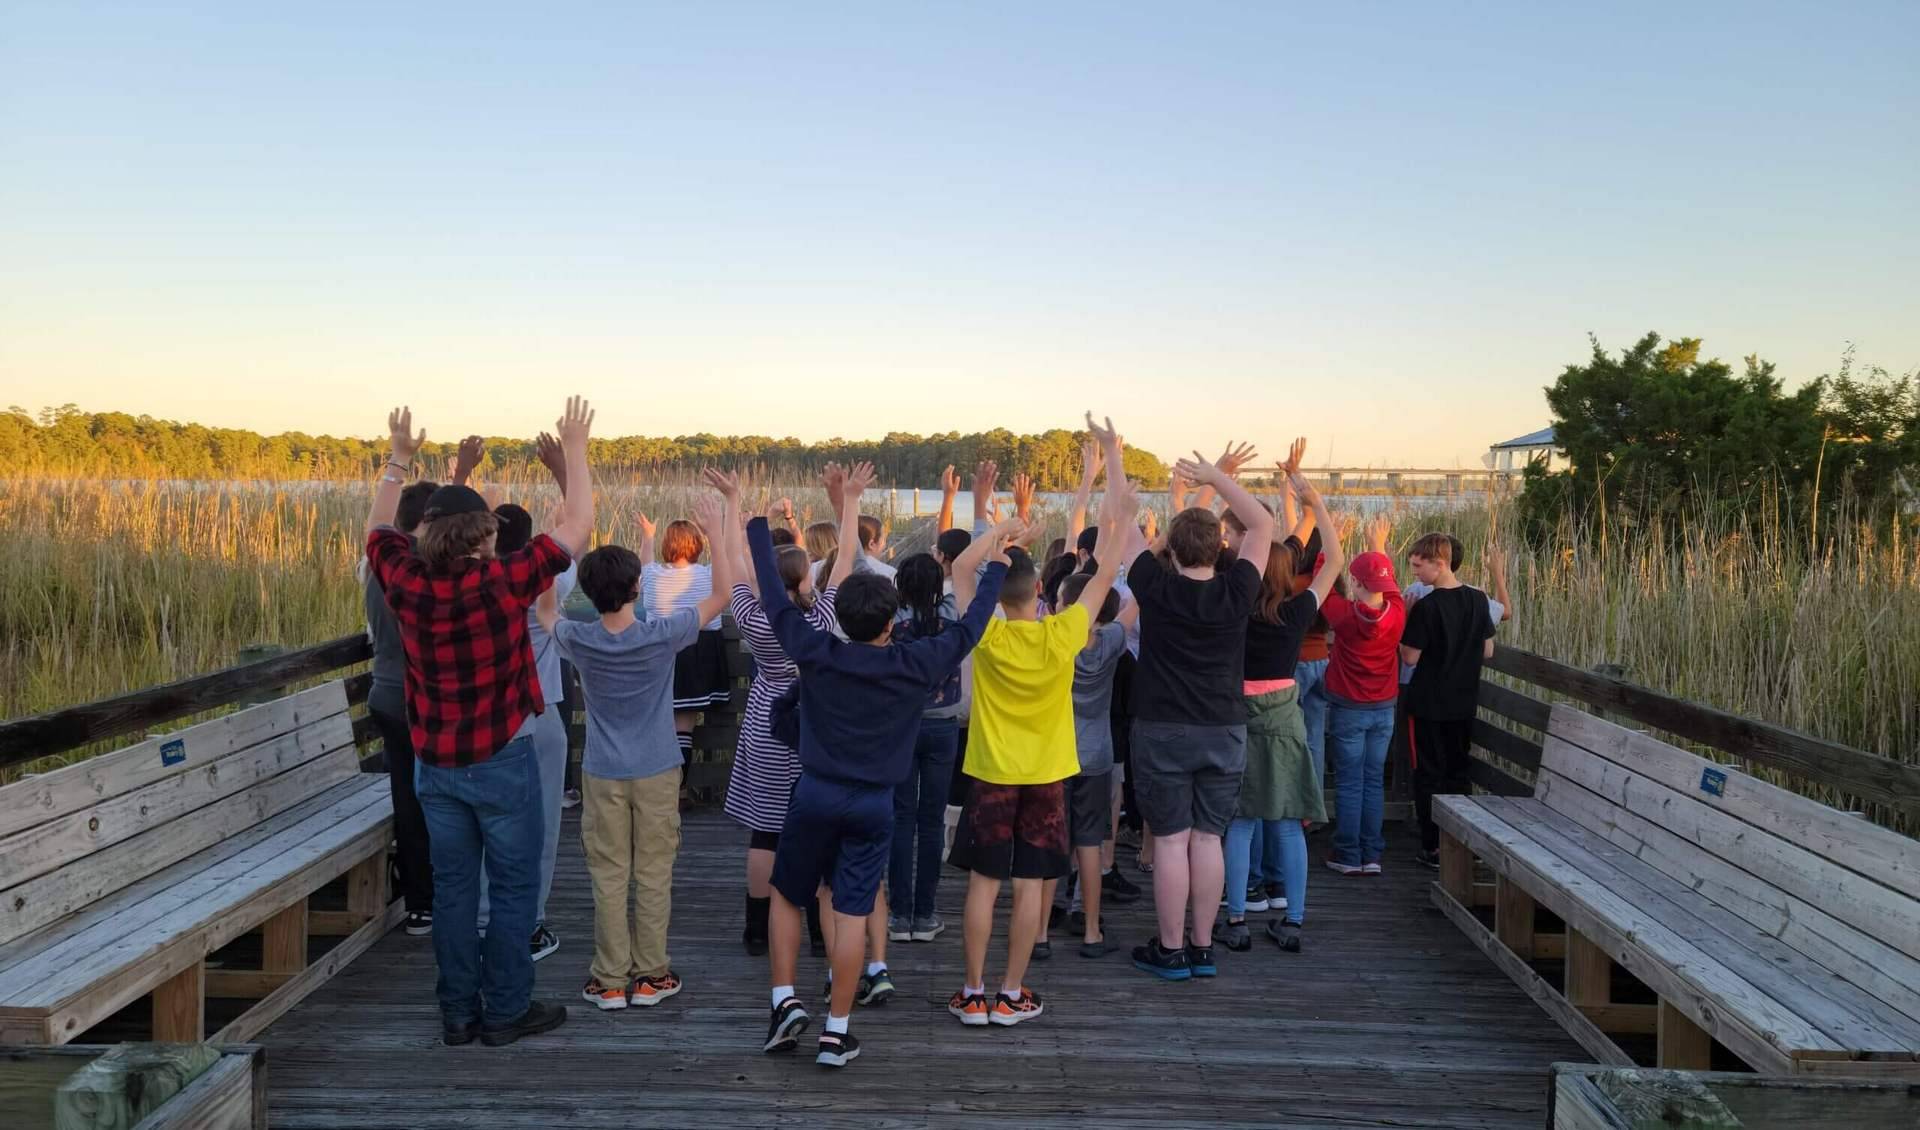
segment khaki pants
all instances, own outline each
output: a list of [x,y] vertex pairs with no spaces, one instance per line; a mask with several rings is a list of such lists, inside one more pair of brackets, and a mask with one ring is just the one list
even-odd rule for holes
[[679,791],[682,773],[672,770],[639,780],[615,780],[583,774],[582,837],[595,900],[595,929],[592,977],[605,987],[623,986],[635,977],[664,975],[669,969],[667,942],[674,864],[680,842]]

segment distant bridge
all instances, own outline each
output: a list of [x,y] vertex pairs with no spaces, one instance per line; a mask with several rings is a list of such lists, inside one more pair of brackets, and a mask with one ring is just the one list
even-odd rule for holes
[[[1302,468],[1304,475],[1326,494],[1399,494],[1428,496],[1494,492],[1510,485],[1522,473],[1517,469],[1453,468],[1340,467]],[[1276,482],[1282,473],[1278,467],[1243,468],[1240,476],[1249,483],[1264,481]]]

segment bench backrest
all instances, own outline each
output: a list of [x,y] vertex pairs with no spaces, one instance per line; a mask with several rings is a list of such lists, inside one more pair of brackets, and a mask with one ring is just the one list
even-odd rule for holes
[[1783,940],[1839,975],[1861,984],[1920,985],[1920,842],[1881,826],[1563,704],[1553,706],[1535,792],[1546,804]]
[[343,683],[335,681],[0,788],[0,945],[32,932],[353,777],[359,768]]

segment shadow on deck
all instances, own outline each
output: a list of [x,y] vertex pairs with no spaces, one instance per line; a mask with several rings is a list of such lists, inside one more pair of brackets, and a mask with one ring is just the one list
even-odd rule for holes
[[[688,813],[676,875],[672,953],[687,990],[657,1009],[600,1014],[578,999],[591,944],[591,900],[574,811],[568,814],[549,911],[562,948],[538,967],[537,994],[571,1008],[562,1030],[503,1049],[440,1046],[430,941],[393,933],[267,1031],[273,1125],[280,1128],[741,1126],[906,1127],[1387,1126],[1540,1127],[1544,1121],[1550,1062],[1587,1058],[1546,1015],[1427,902],[1428,873],[1411,864],[1413,845],[1398,832],[1385,878],[1343,880],[1320,868],[1312,872],[1306,953],[1286,956],[1261,937],[1250,954],[1222,954],[1216,981],[1165,985],[1133,970],[1124,952],[1090,963],[1056,934],[1056,955],[1027,978],[1048,1005],[1045,1017],[1017,1028],[964,1029],[944,1012],[945,998],[961,983],[960,873],[948,871],[939,899],[949,930],[933,944],[895,945],[889,957],[901,992],[887,1008],[855,1011],[864,1056],[838,1074],[813,1065],[810,1047],[824,1009],[815,1005],[825,963],[802,953],[799,989],[817,1017],[799,1056],[760,1055],[766,1020],[766,965],[740,948],[745,832],[713,809]],[[1109,914],[1111,936],[1132,946],[1151,932],[1147,899]],[[1002,938],[988,956],[990,979],[1002,963]],[[1326,841],[1313,840],[1316,869]]]

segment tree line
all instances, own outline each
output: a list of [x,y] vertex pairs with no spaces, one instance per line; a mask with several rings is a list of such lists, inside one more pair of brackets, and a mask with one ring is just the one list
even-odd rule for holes
[[[32,414],[17,406],[0,415],[0,475],[209,480],[352,480],[370,476],[386,453],[386,438],[317,436],[294,431],[270,436],[243,429],[217,428],[116,412],[89,413],[69,404]],[[826,462],[872,461],[886,486],[938,488],[944,468],[954,466],[965,484],[977,462],[993,459],[1001,468],[1003,485],[1011,474],[1025,471],[1042,491],[1072,491],[1079,481],[1083,433],[1054,429],[1035,435],[996,429],[982,433],[949,432],[926,436],[896,431],[876,440],[833,439],[810,443],[791,437],[695,435],[672,437],[627,436],[592,440],[590,457],[595,466],[613,474],[691,476],[707,465],[751,470],[762,480],[797,482],[815,475]],[[533,443],[528,439],[490,436],[482,476],[534,473]],[[1126,473],[1150,488],[1166,485],[1169,467],[1150,452],[1136,448],[1126,451]],[[427,443],[421,454],[423,473],[442,474],[458,440]]]

